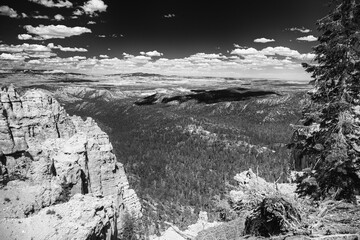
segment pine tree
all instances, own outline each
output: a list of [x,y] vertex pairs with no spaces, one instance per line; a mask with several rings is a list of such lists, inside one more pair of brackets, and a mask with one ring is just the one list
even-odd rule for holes
[[309,161],[311,168],[298,186],[298,192],[303,195],[310,195],[316,199],[330,197],[338,200],[343,199],[354,202],[355,192],[360,190],[360,89],[360,5],[358,0],[342,0],[336,2],[336,6],[332,12],[318,22],[318,30],[322,34],[318,39],[319,43],[314,49],[316,64],[311,65],[304,63],[303,67],[312,74],[313,81],[315,88],[310,94],[311,101],[303,111],[303,129],[308,129],[306,137],[298,139],[295,145],[296,150],[301,152],[301,156]]

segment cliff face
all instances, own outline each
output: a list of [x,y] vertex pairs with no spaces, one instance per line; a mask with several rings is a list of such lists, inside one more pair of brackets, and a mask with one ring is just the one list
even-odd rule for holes
[[[1,219],[0,228],[6,225],[8,230],[15,227],[8,218],[23,218],[29,216],[36,219],[35,213],[42,214],[44,208],[54,205],[66,212],[67,206],[76,205],[82,206],[75,211],[82,212],[85,204],[79,204],[80,198],[74,198],[74,194],[86,194],[87,208],[103,209],[110,208],[115,212],[124,207],[135,216],[141,215],[141,206],[135,192],[129,188],[127,179],[122,164],[117,162],[108,137],[90,117],[85,122],[79,117],[74,116],[70,117],[55,99],[49,96],[45,91],[29,90],[20,96],[12,87],[0,89],[0,179],[3,186],[0,190],[4,199],[4,210],[0,214]],[[95,229],[87,228],[93,236],[115,236],[109,231],[103,229],[113,226],[109,229],[115,229],[116,215],[110,211],[105,211],[98,220],[105,221],[100,227],[94,222]],[[75,231],[71,228],[78,225],[67,225],[72,235]],[[73,204],[66,204],[70,200]],[[107,199],[102,201],[103,196]],[[118,201],[119,197],[122,201]]]

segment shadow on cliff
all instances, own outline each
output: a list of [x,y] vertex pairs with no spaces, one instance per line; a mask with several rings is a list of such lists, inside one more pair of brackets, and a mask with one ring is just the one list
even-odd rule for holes
[[146,97],[140,100],[135,102],[136,105],[151,105],[157,103],[167,103],[174,102],[183,103],[191,100],[195,100],[199,103],[211,104],[214,103],[234,101],[242,101],[247,99],[269,95],[274,94],[281,95],[273,91],[268,91],[252,89],[242,88],[227,88],[229,89],[209,90],[191,90],[192,94],[181,95],[169,96],[163,96],[158,94],[154,94]]

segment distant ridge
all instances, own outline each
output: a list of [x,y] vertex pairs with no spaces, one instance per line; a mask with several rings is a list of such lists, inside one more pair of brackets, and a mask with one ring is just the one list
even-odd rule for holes
[[169,96],[163,96],[158,94],[154,94],[143,98],[135,102],[136,105],[151,105],[157,103],[163,103],[176,102],[181,103],[186,102],[191,100],[195,100],[199,103],[211,104],[214,103],[230,101],[241,101],[252,98],[260,97],[268,95],[277,95],[279,96],[282,95],[274,91],[270,91],[257,89],[251,89],[245,88],[237,87],[233,88],[210,90],[205,90],[201,89],[191,90],[192,94],[184,94]]
[[165,75],[149,73],[137,72],[133,73],[125,73],[109,74],[104,75],[107,76],[117,76],[132,77],[130,76],[139,77],[164,77]]

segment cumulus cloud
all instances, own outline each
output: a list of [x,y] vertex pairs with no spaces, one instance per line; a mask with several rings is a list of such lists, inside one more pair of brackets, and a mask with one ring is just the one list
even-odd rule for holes
[[175,16],[175,14],[168,14],[163,16],[166,18],[174,18]]
[[231,54],[243,56],[243,57],[250,56],[260,58],[266,58],[266,56],[276,56],[276,55],[284,57],[289,57],[297,59],[301,59],[303,60],[312,58],[312,54],[302,54],[297,51],[286,47],[279,46],[277,47],[268,47],[261,50],[258,50],[254,48],[252,48],[234,49],[231,53]]
[[87,52],[87,49],[83,48],[71,47],[64,47],[60,45],[54,45],[53,43],[49,43],[48,45],[33,44],[23,43],[25,44],[18,45],[14,45],[0,44],[0,52],[5,52],[15,54],[19,54],[15,56],[20,59],[20,54],[24,58],[32,57],[33,58],[47,58],[52,57],[57,55],[51,50],[56,49],[66,52]]
[[297,58],[301,58],[301,54],[298,51],[290,49],[290,48],[280,46],[278,47],[268,47],[264,49],[263,48],[260,52],[265,55],[277,55],[290,57]]
[[76,16],[73,16],[73,18],[77,18],[77,16],[79,16],[83,15],[83,11],[79,10],[81,9],[77,9],[72,13]]
[[29,0],[29,1],[48,7],[54,7],[61,8],[65,7],[67,8],[71,8],[73,5],[70,1],[66,0],[60,0],[55,3],[53,0]]
[[38,16],[33,16],[33,18],[38,19],[48,19],[50,18],[46,15],[36,15]]
[[81,7],[84,11],[86,14],[90,15],[94,15],[98,12],[105,12],[108,6],[101,0],[90,0],[84,4],[85,5]]
[[44,59],[56,56],[58,54],[56,54],[52,52],[29,52],[31,53],[27,53],[26,55],[33,58],[42,58]]
[[47,46],[36,44],[32,44],[24,43],[20,45],[14,45],[0,44],[0,51],[5,52],[49,52],[52,50]]
[[84,48],[80,48],[74,47],[75,48],[67,47],[62,47],[58,48],[62,51],[69,52],[87,52],[88,50]]
[[28,34],[19,34],[18,37],[19,40],[29,40],[33,38],[33,36]]
[[41,64],[41,61],[37,59],[32,59],[34,60],[29,60],[28,63],[33,64]]
[[297,38],[297,40],[301,41],[305,41],[310,42],[317,41],[318,39],[312,35],[308,35],[310,36],[306,36]]
[[57,45],[57,46],[52,43],[50,43],[46,46],[52,49],[59,49],[60,51],[69,52],[87,52],[88,50],[84,48],[70,47],[64,47],[60,45]]
[[300,59],[307,61],[313,61],[315,59],[316,55],[312,53],[308,53],[306,54],[302,54]]
[[261,38],[257,38],[259,39],[255,39],[254,42],[258,43],[262,43],[275,42],[275,40],[273,39]]
[[5,16],[7,16],[11,18],[17,18],[18,16],[17,12],[13,9],[8,6],[0,6],[0,15]]
[[54,17],[55,20],[60,21],[66,19],[60,14],[56,14]]
[[30,57],[19,54],[15,54],[3,53],[1,54],[0,55],[0,59],[5,60],[18,61],[22,61]]
[[[77,56],[62,58],[53,55],[55,51],[67,50],[77,52],[85,51],[86,49],[71,47],[64,47],[51,43],[46,46],[25,44],[12,46],[0,45],[0,53],[4,47],[8,50],[7,54],[11,54],[15,56],[5,55],[1,61],[6,61],[5,58],[21,59],[25,59],[24,62],[8,60],[10,64],[28,67],[35,67],[45,66],[49,69],[58,69],[69,71],[89,72],[94,71],[101,73],[131,72],[138,71],[153,73],[209,76],[219,76],[224,75],[228,76],[232,73],[239,77],[277,77],[281,76],[286,79],[310,78],[303,70],[300,63],[305,60],[311,60],[315,55],[310,53],[303,54],[289,48],[283,47],[269,47],[258,50],[254,48],[238,48],[231,51],[232,55],[217,53],[198,53],[182,58],[167,59],[162,57],[162,53],[155,50],[147,52],[143,51],[138,56],[126,53],[123,53],[122,58],[110,58],[107,54],[102,54],[97,57],[87,58],[84,56]],[[289,72],[293,73],[292,77],[283,75]],[[28,48],[28,52],[23,50]],[[34,50],[44,50],[37,52]]]
[[231,54],[242,55],[254,55],[259,53],[258,50],[257,50],[254,48],[238,48],[236,49],[232,51],[231,50]]
[[[48,25],[50,26],[39,25],[38,27],[34,27],[30,25],[25,25],[24,27],[28,32],[29,33],[36,35],[41,39],[51,39],[58,38],[63,39],[67,37],[75,36],[80,35],[84,33],[91,33],[91,30],[87,28],[83,27],[69,27],[62,25]],[[40,39],[36,39],[34,40],[38,40]]]
[[302,28],[292,27],[294,28],[286,29],[292,31],[297,31],[303,33],[308,33],[312,31],[309,29],[307,29],[303,27]]
[[194,54],[189,57],[189,59],[194,60],[194,59],[196,60],[205,59],[203,60],[210,59],[226,59],[226,57],[221,54],[217,54],[211,53],[213,54],[201,53],[196,53],[198,54]]
[[140,54],[145,56],[152,57],[159,57],[163,55],[163,54],[155,50],[154,51],[144,52],[140,52]]

